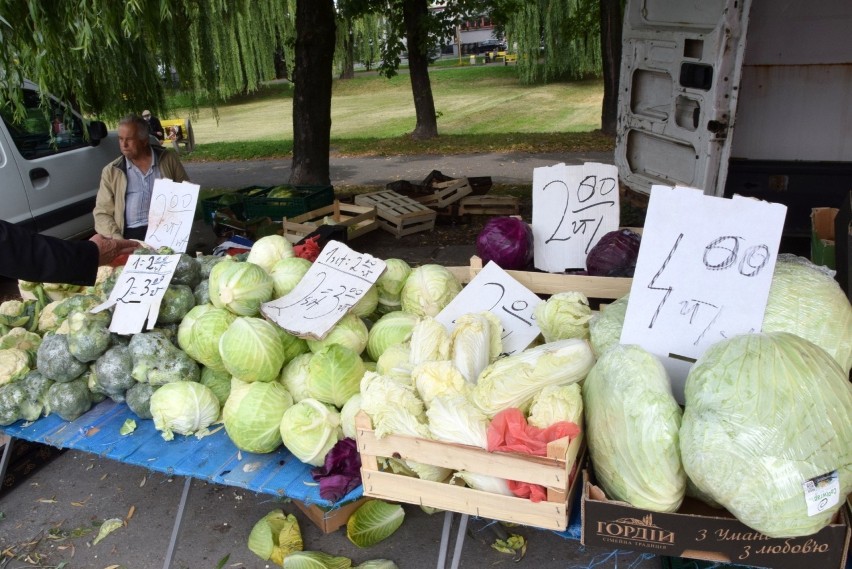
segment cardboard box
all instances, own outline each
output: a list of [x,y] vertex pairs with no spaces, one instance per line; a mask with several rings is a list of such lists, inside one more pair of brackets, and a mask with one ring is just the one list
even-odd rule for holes
[[[541,457],[514,453],[490,452],[482,448],[394,434],[377,439],[368,415],[360,411],[356,418],[356,439],[362,462],[361,475],[365,496],[391,501],[408,503],[491,519],[561,531],[566,530],[576,486],[579,482],[584,448],[582,434],[569,442],[568,437],[548,443],[548,457]],[[451,469],[491,475],[498,474],[508,479],[543,485],[547,488],[547,500],[536,503],[528,499],[486,492],[460,485],[432,481],[381,470],[378,461],[379,457],[394,457]]]
[[811,261],[818,265],[826,266],[832,269],[836,268],[835,259],[835,219],[839,210],[836,208],[824,208],[812,208],[811,213],[812,230],[811,239]]
[[608,500],[602,490],[593,483],[588,470],[583,471],[582,515],[582,545],[635,550],[667,556],[696,559],[777,569],[800,569],[807,567],[826,569],[843,569],[848,551],[851,530],[847,508],[841,508],[835,521],[814,535],[795,538],[770,538],[746,526],[726,511],[712,508],[696,500],[688,498],[676,513],[659,513],[641,509],[622,502]]
[[294,504],[325,534],[332,533],[347,523],[350,516],[365,503],[370,500],[366,498],[362,498],[348,503],[338,508],[330,509],[322,508],[314,504],[306,504],[300,501],[294,501]]

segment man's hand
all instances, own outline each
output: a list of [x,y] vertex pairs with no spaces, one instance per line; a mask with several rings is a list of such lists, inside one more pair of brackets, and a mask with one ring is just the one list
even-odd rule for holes
[[99,265],[103,265],[108,264],[118,256],[129,254],[142,245],[138,241],[115,238],[105,237],[99,234],[96,234],[89,240],[95,243],[98,248],[99,254]]

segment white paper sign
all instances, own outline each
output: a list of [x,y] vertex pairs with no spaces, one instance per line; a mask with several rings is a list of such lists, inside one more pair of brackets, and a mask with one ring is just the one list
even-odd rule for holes
[[368,254],[358,253],[341,242],[329,241],[309,270],[289,294],[261,306],[261,312],[285,330],[297,336],[322,339],[376,281],[386,267],[385,262]]
[[533,315],[534,309],[543,300],[516,280],[491,260],[436,317],[451,333],[454,328],[456,319],[464,314],[476,312],[490,312],[499,318],[503,327],[502,343],[504,353],[511,354],[524,350],[541,333]]
[[193,223],[200,186],[186,182],[179,183],[166,179],[157,179],[154,184],[149,211],[148,226],[144,242],[154,248],[158,248],[164,246],[172,248],[175,252],[186,252]]
[[836,470],[826,474],[804,481],[803,486],[807,506],[808,516],[818,515],[838,504],[840,500],[840,486],[838,473]]
[[170,283],[180,258],[178,254],[173,255],[130,255],[107,301],[92,309],[92,312],[99,312],[115,305],[115,309],[109,330],[121,334],[140,333],[147,318],[149,329],[154,328],[163,296]]
[[638,344],[661,358],[670,375],[676,400],[683,403],[683,382],[692,363],[712,344],[737,334],[760,331],[786,213],[786,206],[737,196],[731,199],[706,196],[698,189],[653,185],[621,339],[622,344]]
[[598,163],[587,163],[581,166],[568,166],[564,164],[534,169],[533,178],[533,202],[532,225],[534,240],[534,266],[539,270],[558,273],[571,269],[584,269],[587,254],[603,235],[619,228],[620,211],[617,167]]

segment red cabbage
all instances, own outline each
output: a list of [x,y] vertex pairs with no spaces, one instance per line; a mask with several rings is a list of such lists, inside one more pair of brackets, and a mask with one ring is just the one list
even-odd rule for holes
[[533,234],[529,225],[524,221],[514,217],[503,216],[491,218],[485,225],[478,235],[476,242],[477,255],[482,259],[483,264],[493,260],[497,265],[506,270],[517,270],[524,269],[533,259]]
[[347,437],[339,440],[326,456],[322,467],[316,467],[311,470],[311,475],[314,480],[319,482],[319,493],[322,498],[334,502],[341,499],[352,490],[361,484],[360,472],[361,462],[355,440]]
[[640,235],[628,229],[620,229],[605,234],[589,252],[586,259],[586,266],[588,274],[592,276],[625,277],[633,277],[641,239]]

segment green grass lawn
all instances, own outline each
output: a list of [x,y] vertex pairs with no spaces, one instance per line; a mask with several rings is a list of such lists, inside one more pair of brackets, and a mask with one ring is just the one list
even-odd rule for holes
[[[613,140],[594,132],[599,129],[603,89],[601,80],[593,80],[525,86],[518,82],[514,66],[496,66],[442,65],[429,71],[438,120],[439,138],[431,141],[415,141],[406,135],[415,127],[415,116],[409,77],[404,71],[391,80],[368,72],[358,74],[353,80],[335,80],[333,88],[331,144],[334,152],[351,155],[373,155],[435,153],[464,153],[482,151],[554,151],[611,150]],[[288,156],[292,149],[292,84],[278,81],[251,95],[240,97],[218,107],[218,119],[210,109],[202,109],[191,119],[196,142],[196,151],[185,156],[185,160],[222,160]],[[188,111],[175,111],[176,116],[186,116]]]

